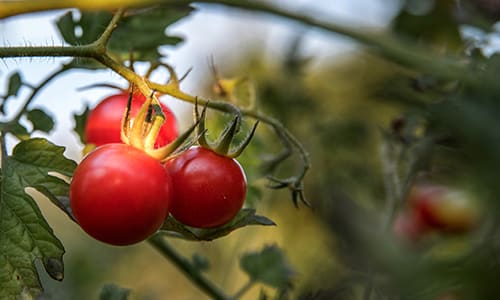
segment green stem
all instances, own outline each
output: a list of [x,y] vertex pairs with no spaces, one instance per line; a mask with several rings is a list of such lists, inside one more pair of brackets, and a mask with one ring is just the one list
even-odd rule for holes
[[157,91],[194,104],[197,103],[200,105],[206,105],[210,108],[224,112],[232,113],[239,112],[241,115],[253,118],[267,124],[283,134],[284,137],[298,150],[303,162],[303,166],[301,172],[297,177],[298,181],[302,180],[309,169],[311,165],[309,155],[303,146],[292,133],[289,132],[278,120],[252,109],[240,109],[231,103],[222,101],[210,101],[202,97],[196,97],[185,93],[176,87],[168,84],[160,84],[148,81],[148,85],[152,88]]
[[104,54],[106,51],[107,45],[111,36],[113,32],[117,27],[119,22],[122,18],[125,12],[125,9],[121,8],[114,13],[112,20],[108,23],[108,24],[106,28],[99,38],[93,44],[96,48],[98,53],[100,53]]
[[89,44],[91,45],[71,46],[30,46],[4,47],[0,47],[0,58],[17,57],[83,57],[94,58],[99,55],[96,49],[95,45]]
[[170,246],[162,235],[156,234],[148,239],[148,242],[179,269],[193,282],[202,290],[213,299],[218,300],[230,300],[231,298],[223,293],[223,292],[210,281],[200,273],[200,271],[193,267],[190,262],[183,257],[179,254]]
[[242,114],[245,116],[251,117],[256,119],[271,126],[276,130],[282,133],[287,140],[289,142],[298,150],[300,155],[303,162],[303,166],[301,171],[297,177],[299,181],[303,179],[309,169],[311,165],[309,154],[298,139],[279,121],[271,117],[258,112],[254,110],[242,110]]
[[399,205],[399,200],[402,195],[402,190],[398,172],[398,154],[400,154],[399,148],[396,150],[397,144],[396,146],[389,136],[385,136],[382,141],[380,157],[381,157],[384,181],[384,186],[386,193],[386,217],[382,229],[385,231],[389,229],[392,224]]
[[248,282],[238,290],[238,292],[236,292],[232,298],[236,300],[239,299],[247,292],[253,287],[256,282],[255,280],[251,279]]
[[[6,132],[2,131],[0,133],[0,158],[1,168],[0,170],[5,170],[4,165],[5,162],[8,155],[7,154],[7,147],[5,141],[5,133]],[[0,183],[4,181],[0,180]]]
[[26,101],[16,115],[9,123],[17,123],[28,108],[28,107],[34,99],[35,97],[40,91],[44,87],[57,76],[72,68],[67,65],[62,65],[62,66],[42,81],[38,86],[32,87],[32,91],[31,93],[26,100]]
[[112,33],[117,26],[119,20],[123,17],[125,10],[120,8],[115,14],[105,30],[97,40],[90,44],[77,46],[36,46],[0,47],[0,57],[42,57],[46,56],[51,57],[79,57],[96,58],[105,54],[107,43],[108,43]]
[[[479,86],[484,87],[486,84],[489,88],[498,90],[497,84],[497,80],[486,74],[478,74],[479,68],[474,68],[464,63],[463,58],[450,56],[438,55],[431,49],[385,33],[374,33],[347,26],[321,21],[314,18],[286,11],[265,1],[239,0],[199,0],[195,2],[207,3],[222,4],[227,6],[269,14],[285,18],[306,25],[322,29],[329,32],[339,34],[351,38],[356,41],[371,47],[380,54],[402,65],[418,70],[430,73],[437,77],[450,80],[459,80],[474,86]],[[182,0],[178,1],[165,1],[169,3],[186,3],[191,2]]]

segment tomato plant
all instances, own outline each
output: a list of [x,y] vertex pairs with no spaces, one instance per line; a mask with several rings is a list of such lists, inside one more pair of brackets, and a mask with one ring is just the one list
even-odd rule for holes
[[[217,300],[240,299],[251,290],[258,299],[328,299],[333,298],[394,299],[435,299],[440,298],[498,299],[498,220],[497,181],[500,159],[498,62],[491,41],[499,34],[490,18],[499,16],[497,9],[488,6],[488,16],[482,16],[487,1],[428,1],[418,7],[410,0],[402,0],[384,13],[392,18],[374,28],[330,21],[316,9],[298,10],[260,1],[212,1],[200,6],[187,1],[132,1],[118,4],[104,1],[57,3],[42,1],[5,1],[0,7],[0,17],[47,10],[59,15],[55,23],[59,32],[51,46],[24,41],[21,45],[10,44],[8,28],[0,54],[1,61],[16,58],[23,64],[25,57],[66,57],[57,68],[36,82],[26,80],[23,69],[11,73],[0,95],[0,299],[34,299],[52,297],[39,274],[38,263],[56,280],[64,279],[63,245],[37,205],[47,199],[70,218],[96,239],[114,245],[129,245],[145,239],[208,296]],[[222,6],[274,15],[327,32],[340,34],[362,43],[378,55],[360,55],[364,48],[359,47],[331,65],[324,56],[312,66],[308,30],[304,30],[281,51],[271,51],[287,56],[261,60],[256,56],[246,62],[244,55],[255,52],[224,44],[224,48],[235,52],[241,75],[224,79],[211,61],[211,76],[196,77],[197,83],[214,78],[213,95],[207,90],[194,94],[181,87],[188,74],[179,77],[171,63],[183,70],[182,59],[170,63],[165,54],[184,39],[170,34],[169,25],[198,9],[197,20],[212,3]],[[195,248],[191,259],[168,242],[175,237],[191,241],[211,241],[248,225],[275,225],[271,220],[257,214],[257,208],[241,208],[261,195],[261,179],[269,180],[267,187],[289,191],[293,204],[311,204],[316,209],[299,217],[274,204],[269,209],[279,208],[285,229],[294,236],[281,241],[309,246],[295,253],[307,266],[296,275],[277,246],[266,246],[263,251],[240,255],[240,269],[248,274],[247,282],[237,282],[228,263],[213,263],[225,266],[227,292],[208,277],[220,272],[205,272],[210,266],[210,251],[199,254]],[[99,146],[78,165],[64,156],[64,149],[32,135],[67,129],[56,123],[39,94],[61,74],[78,69],[94,74],[100,69],[116,73],[138,93],[132,95],[131,112],[123,118],[129,95],[124,92],[105,98],[92,112],[85,127],[87,112],[75,116],[75,129],[83,142]],[[203,105],[209,112],[235,118],[213,142],[207,140],[204,119],[197,116],[193,126],[178,137],[175,115],[158,101],[161,93],[187,103]],[[407,196],[410,185],[425,178],[438,178],[451,182],[458,177],[476,187],[491,218],[483,221],[473,198],[459,189],[430,184],[417,186]],[[397,234],[416,240],[430,233],[431,254],[422,256],[423,246],[409,250],[394,241],[390,225]],[[247,125],[254,122],[264,127],[242,163],[251,182],[248,190],[243,167],[235,159],[250,141],[257,125],[251,131]],[[110,288],[100,298],[127,298],[128,289]],[[221,46],[216,34],[208,36],[197,49],[210,50],[212,45]],[[372,131],[396,110],[399,117],[387,128]],[[151,76],[160,66],[169,72],[168,80],[157,80]],[[82,293],[74,292],[53,297],[75,299]],[[442,233],[469,233],[444,240]],[[70,262],[67,272],[72,281],[76,273]],[[253,247],[248,235],[238,244]],[[314,194],[314,203],[307,202],[305,190]],[[307,149],[294,132],[300,132],[307,141]],[[252,288],[259,282],[268,286],[259,290]],[[318,176],[305,181],[311,169]],[[221,251],[216,257],[235,257]],[[221,70],[234,70],[234,66],[222,65]],[[164,280],[179,290],[175,280]],[[164,294],[153,290],[145,297]],[[92,241],[78,246],[94,248]],[[170,298],[187,298],[169,292]],[[474,31],[474,40],[463,40]],[[321,250],[309,240],[323,244]],[[302,296],[291,290],[298,286]],[[88,286],[83,281],[71,286]],[[397,107],[384,107],[398,101]],[[196,140],[200,147],[190,148]],[[13,110],[15,97],[19,107]],[[191,136],[198,122],[197,134]],[[11,140],[18,144],[11,150]]]
[[[120,134],[122,119],[128,102],[129,94],[124,91],[118,94],[112,95],[104,99],[89,113],[85,128],[85,139],[87,143],[98,146],[109,143],[121,143],[121,138]],[[165,117],[165,121],[160,130],[154,147],[160,147],[166,145],[174,140],[178,135],[178,127],[176,118],[172,111],[165,105],[161,103],[161,107]],[[143,94],[137,92],[133,94],[130,110],[130,115],[132,119],[138,112],[146,98]]]
[[126,144],[108,144],[97,148],[86,156],[76,169],[70,185],[70,202],[72,211],[81,228],[95,238],[106,243],[117,245],[129,245],[143,240],[158,230],[167,216],[171,199],[171,178],[161,163],[139,150]]
[[234,159],[217,154],[211,150],[201,147],[193,147],[171,161],[167,162],[167,168],[172,178],[173,190],[173,198],[171,212],[176,219],[185,224],[193,227],[208,228],[221,226],[231,220],[243,206],[246,193],[246,178],[243,170],[239,163]]

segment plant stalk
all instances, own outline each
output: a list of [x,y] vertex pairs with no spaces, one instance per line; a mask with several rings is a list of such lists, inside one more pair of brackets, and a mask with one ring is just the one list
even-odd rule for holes
[[226,295],[217,287],[210,281],[200,273],[200,271],[193,267],[190,262],[183,257],[172,248],[168,243],[163,236],[159,234],[156,234],[148,239],[148,242],[187,276],[191,281],[213,299],[216,300],[231,300],[232,298]]
[[245,284],[245,285],[240,288],[241,289],[237,291],[232,298],[236,300],[241,298],[241,297],[253,287],[256,282],[255,280],[251,279]]
[[63,65],[51,74],[43,81],[38,85],[36,86],[31,87],[32,89],[31,93],[26,100],[24,104],[18,112],[12,119],[9,123],[17,123],[26,111],[27,111],[28,107],[34,99],[35,97],[40,91],[44,87],[51,81],[58,76],[71,68],[67,65]]

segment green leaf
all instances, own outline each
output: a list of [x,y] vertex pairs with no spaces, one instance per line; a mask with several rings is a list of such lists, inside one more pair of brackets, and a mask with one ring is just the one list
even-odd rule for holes
[[19,90],[22,85],[22,81],[21,76],[17,71],[10,76],[8,83],[8,86],[6,98],[10,96],[16,96]]
[[168,35],[165,33],[168,26],[191,13],[192,9],[186,5],[173,7],[169,6],[168,8],[159,6],[137,11],[129,17],[124,18],[112,36],[109,45],[111,50],[122,57],[124,59],[128,59],[130,50],[134,50],[134,56],[135,60],[151,60],[159,58],[161,56],[158,51],[158,46],[171,45],[175,45],[181,42],[182,38]]
[[85,127],[88,116],[90,112],[90,107],[86,106],[84,111],[80,114],[75,114],[73,115],[75,123],[74,131],[78,134],[79,137],[82,144],[86,144],[85,133]]
[[[103,32],[112,17],[111,13],[104,11],[82,12],[80,13],[81,17],[77,20],[74,11],[68,11],[55,22],[64,40],[72,46],[89,44],[97,40]],[[92,59],[84,58],[74,58],[70,65],[73,67],[89,69],[99,69],[104,67]]]
[[22,140],[26,140],[30,138],[30,135],[27,129],[22,125],[18,123],[13,123],[15,124],[9,124],[9,126],[7,126],[6,131],[9,132],[14,135],[19,139]]
[[114,284],[107,284],[102,287],[99,297],[99,300],[127,300],[128,297],[130,293],[130,290],[125,288],[120,287]]
[[286,258],[281,249],[276,246],[266,246],[262,251],[249,253],[242,256],[240,263],[241,268],[249,275],[252,280],[264,283],[279,289],[286,289],[292,285],[292,279],[295,273],[290,266],[286,259]]
[[80,12],[80,17],[77,21],[74,11],[69,11],[57,20],[56,24],[64,40],[68,43],[75,46],[80,45],[89,44],[97,40],[104,31],[107,25],[112,18],[112,13],[105,11]]
[[424,5],[422,6],[431,5],[430,10],[425,13],[412,14],[404,9],[393,21],[393,28],[397,33],[407,35],[420,41],[424,41],[432,43],[445,43],[447,47],[463,47],[461,38],[459,32],[459,27],[456,20],[452,6],[454,5],[453,1],[408,0],[405,2],[414,2],[409,6]]
[[[165,33],[168,26],[178,20],[188,15],[193,10],[188,5],[163,7],[159,6],[151,8],[138,10],[132,10],[127,13],[113,33],[109,42],[108,47],[115,57],[125,60],[129,58],[130,50],[134,51],[134,59],[138,61],[152,60],[162,57],[158,51],[158,47],[165,45],[175,45],[182,41],[181,37],[170,36]],[[77,20],[71,10],[58,19],[56,23],[63,38],[68,44],[75,45],[90,44],[98,39],[105,29],[112,17],[111,12],[103,11],[81,12],[81,17]],[[87,68],[95,68],[96,64],[92,63],[88,64],[86,60],[75,60],[72,64]]]
[[182,224],[170,216],[168,218],[162,226],[161,229],[166,234],[175,237],[196,241],[210,241],[227,235],[236,229],[251,225],[260,225],[267,226],[276,225],[273,221],[263,216],[257,215],[255,213],[255,209],[250,209],[246,208],[241,210],[233,220],[227,224],[217,228],[205,229],[194,228]]
[[42,289],[34,262],[37,258],[42,261],[46,271],[51,277],[57,280],[62,280],[64,269],[62,258],[64,251],[63,245],[54,235],[52,230],[44,218],[40,210],[32,197],[26,193],[26,188],[32,187],[51,199],[67,195],[69,188],[67,182],[54,175],[59,174],[70,177],[77,164],[63,156],[64,148],[56,146],[41,137],[20,142],[15,148],[11,156],[3,157],[2,166],[0,202],[0,299],[30,299],[42,292]]
[[40,109],[34,109],[27,112],[27,117],[30,122],[32,122],[33,126],[33,130],[39,130],[47,133],[51,131],[54,127],[54,122],[51,116],[49,115],[44,111]]

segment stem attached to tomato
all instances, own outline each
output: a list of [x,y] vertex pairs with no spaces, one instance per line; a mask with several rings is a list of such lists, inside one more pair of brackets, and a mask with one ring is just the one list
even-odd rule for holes
[[154,146],[160,130],[166,119],[165,120],[165,116],[161,111],[161,107],[158,105],[153,105],[153,118],[151,124],[151,126],[148,131],[145,138],[144,145],[145,149],[148,150],[154,149]]
[[[147,153],[151,156],[161,161],[166,161],[168,157],[178,149],[187,139],[195,130],[199,125],[201,119],[197,119],[194,124],[179,136],[173,141],[167,145],[157,149],[147,149]],[[202,114],[205,114],[206,107],[204,107]]]
[[151,102],[151,98],[147,98],[137,114],[131,123],[131,129],[129,137],[130,145],[137,148],[144,149],[143,129],[144,121],[145,123],[148,108]]
[[179,269],[192,281],[202,290],[213,299],[218,300],[231,300],[232,298],[226,295],[216,286],[199,272],[199,270],[193,267],[189,261],[183,257],[172,248],[168,243],[163,236],[159,234],[156,234],[148,239],[148,242]]

